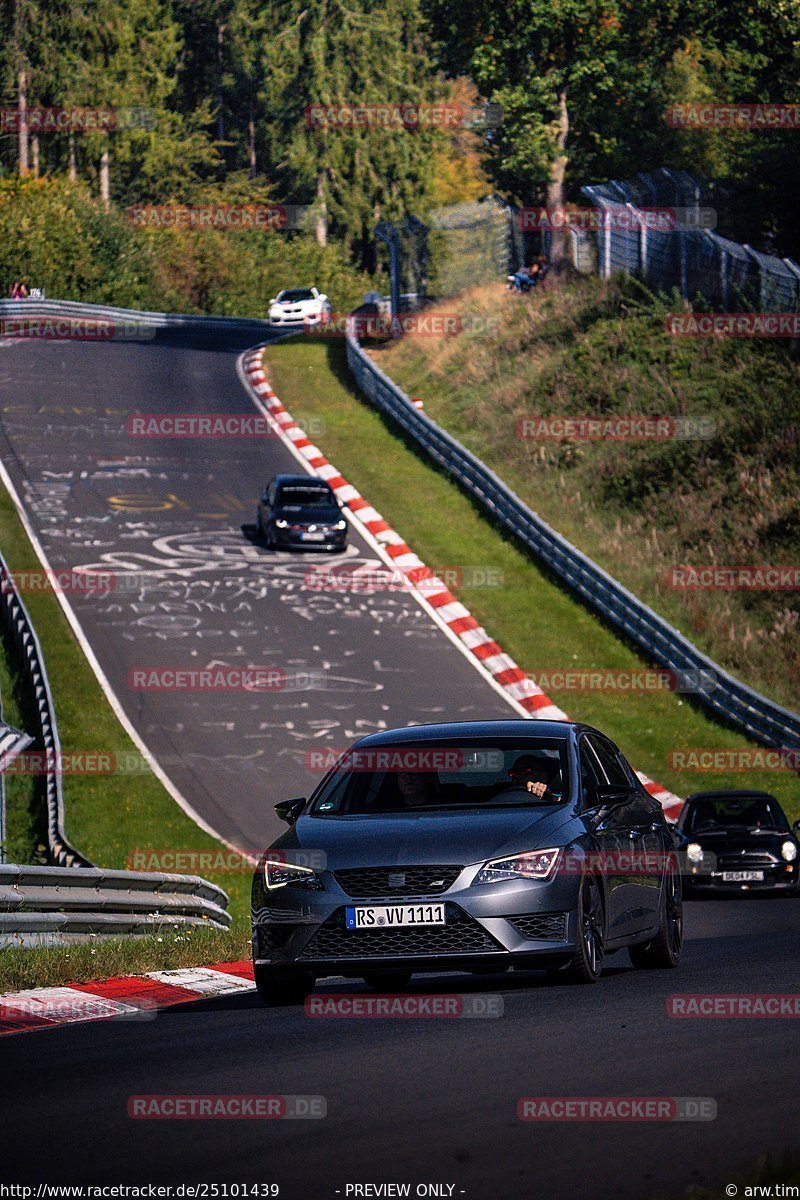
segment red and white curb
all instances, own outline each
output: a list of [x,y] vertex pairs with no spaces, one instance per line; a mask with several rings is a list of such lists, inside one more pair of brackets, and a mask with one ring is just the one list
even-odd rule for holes
[[158,1010],[199,1000],[254,990],[252,962],[242,961],[217,964],[213,966],[151,972],[138,976],[124,976],[78,984],[33,989],[0,995],[0,1035],[26,1032],[71,1024],[118,1018],[133,1020],[154,1019]]
[[[297,424],[271,388],[264,371],[263,360],[266,346],[245,352],[240,361],[242,379],[249,388],[259,409],[268,419],[298,460],[311,472],[326,480],[342,503],[346,505],[354,522],[388,565],[407,579],[410,591],[481,672],[521,715],[530,718],[566,721],[570,719],[501,648],[463,605],[433,573],[389,524],[341,474]],[[682,800],[638,771],[639,778],[649,793],[661,803],[668,817],[675,819],[682,805]]]

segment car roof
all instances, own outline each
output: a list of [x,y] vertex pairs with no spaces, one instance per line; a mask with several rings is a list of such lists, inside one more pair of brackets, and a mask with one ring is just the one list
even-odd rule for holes
[[358,747],[426,743],[458,739],[495,737],[534,738],[569,738],[582,731],[599,732],[591,727],[572,722],[524,719],[499,719],[427,724],[416,725],[381,731],[367,735],[355,743]]
[[723,789],[719,790],[702,791],[690,794],[684,802],[686,806],[693,802],[703,800],[728,799],[765,799],[778,803],[775,797],[766,792],[750,789]]

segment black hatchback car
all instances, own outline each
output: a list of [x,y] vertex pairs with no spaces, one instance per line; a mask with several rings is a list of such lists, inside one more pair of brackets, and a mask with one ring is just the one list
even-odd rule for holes
[[791,827],[778,801],[768,793],[744,790],[723,790],[695,793],[688,797],[678,819],[675,833],[687,861],[686,888],[695,891],[767,891],[794,892],[798,890],[799,821]]
[[260,995],[269,1003],[299,1002],[322,975],[358,976],[377,989],[405,987],[414,972],[467,970],[482,974],[514,968],[545,968],[555,981],[597,982],[609,954],[626,948],[635,967],[671,968],[678,964],[682,945],[681,878],[675,844],[660,805],[646,791],[618,748],[596,729],[566,722],[512,720],[419,726],[367,735],[346,752],[309,798],[284,800],[275,809],[291,827],[261,859],[252,886],[252,929],[255,978]]
[[270,549],[297,547],[337,551],[345,549],[347,542],[348,525],[341,506],[329,484],[321,478],[305,475],[278,475],[269,483],[259,502],[257,513],[257,527]]

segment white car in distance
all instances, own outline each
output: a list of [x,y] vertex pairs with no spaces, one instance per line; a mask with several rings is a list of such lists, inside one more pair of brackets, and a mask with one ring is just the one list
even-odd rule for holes
[[269,304],[269,323],[275,325],[304,326],[324,325],[330,319],[331,307],[327,296],[314,287],[282,290]]

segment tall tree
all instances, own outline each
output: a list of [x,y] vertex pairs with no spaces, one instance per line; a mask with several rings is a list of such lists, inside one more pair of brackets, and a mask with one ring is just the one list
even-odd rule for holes
[[277,0],[258,16],[258,71],[262,79],[260,93],[261,129],[265,153],[288,200],[314,205],[316,238],[322,244],[332,232],[341,238],[362,261],[370,261],[374,223],[381,217],[392,219],[419,209],[429,188],[434,135],[428,127],[387,127],[369,122],[353,129],[310,124],[305,112],[312,105],[374,106],[423,104],[436,98],[438,87],[417,0]]

